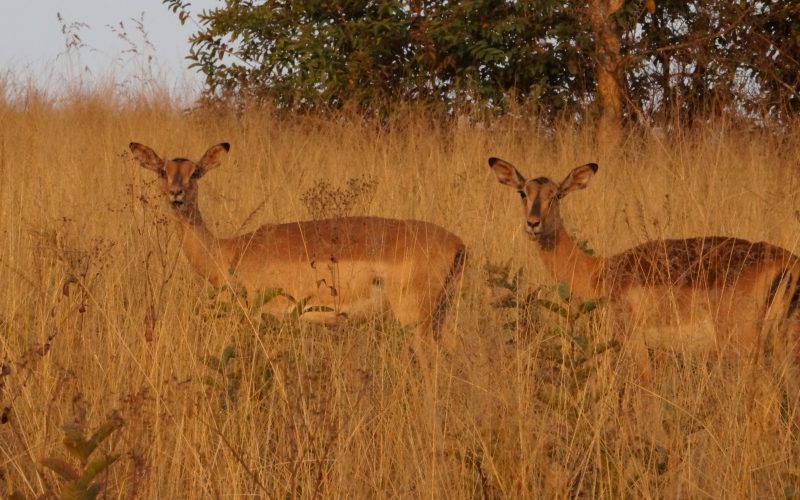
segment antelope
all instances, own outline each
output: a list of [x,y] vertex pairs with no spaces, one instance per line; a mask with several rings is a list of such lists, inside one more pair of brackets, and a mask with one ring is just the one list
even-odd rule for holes
[[295,310],[301,303],[300,320],[334,326],[348,319],[359,319],[387,314],[403,325],[416,325],[410,347],[417,353],[430,336],[437,338],[440,334],[454,283],[460,276],[465,256],[465,246],[460,238],[444,229],[428,222],[371,217],[348,217],[264,225],[252,232],[228,238],[217,238],[206,225],[198,205],[198,180],[210,170],[218,166],[230,148],[229,143],[220,143],[209,148],[198,162],[179,157],[165,161],[149,147],[132,141],[128,147],[141,166],[158,174],[164,181],[161,185],[179,234],[184,255],[195,272],[215,287],[242,290],[251,302],[261,294],[279,291],[262,306],[264,310],[279,316]]
[[564,228],[560,214],[560,202],[568,194],[586,187],[598,169],[597,164],[591,163],[576,167],[559,184],[546,177],[527,179],[511,164],[493,156],[487,162],[499,182],[516,190],[521,198],[528,236],[535,242],[542,261],[555,280],[566,283],[575,296],[587,298],[607,297],[614,323],[620,324],[627,350],[645,381],[652,376],[647,348],[676,348],[690,350],[716,351],[727,346],[730,352],[756,360],[762,350],[779,349],[796,365],[795,347],[800,304],[800,258],[783,248],[763,242],[752,242],[733,237],[705,236],[683,239],[652,240],[608,258],[593,257],[580,249]]

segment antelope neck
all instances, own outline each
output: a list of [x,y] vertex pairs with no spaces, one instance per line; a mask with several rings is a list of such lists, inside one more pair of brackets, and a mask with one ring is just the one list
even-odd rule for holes
[[546,235],[541,235],[537,240],[537,246],[543,262],[553,278],[558,282],[562,282],[568,285],[572,293],[584,298],[591,298],[605,293],[598,279],[602,270],[603,260],[589,255],[578,247],[562,226],[554,232]]
[[220,287],[230,282],[228,270],[230,266],[225,258],[221,241],[208,229],[196,204],[185,213],[172,212],[176,221],[183,252],[187,259],[196,272],[205,278],[215,287]]

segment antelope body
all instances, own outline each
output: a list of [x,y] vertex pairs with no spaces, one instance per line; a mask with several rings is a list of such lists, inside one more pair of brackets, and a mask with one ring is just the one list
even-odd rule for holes
[[461,273],[465,252],[464,244],[457,236],[433,224],[421,221],[366,217],[351,217],[264,225],[253,232],[229,238],[216,238],[205,225],[197,203],[197,180],[210,169],[216,167],[229,148],[227,142],[212,146],[198,162],[180,158],[164,161],[149,147],[133,142],[129,148],[142,166],[158,173],[164,180],[163,189],[168,198],[181,239],[183,251],[194,270],[214,286],[244,290],[251,301],[262,294],[276,295],[263,306],[266,311],[279,315],[293,310],[302,303],[301,320],[332,325],[349,318],[365,318],[389,312],[402,325],[417,325],[411,347],[418,351],[427,334],[438,335],[447,310],[450,288]]
[[513,165],[498,158],[489,158],[489,164],[499,182],[517,190],[522,198],[527,233],[535,241],[544,264],[557,281],[566,283],[575,295],[586,298],[608,297],[613,320],[620,323],[628,349],[646,378],[650,376],[647,347],[662,347],[695,350],[723,349],[739,355],[756,357],[765,349],[780,349],[794,359],[796,349],[800,300],[800,258],[785,249],[763,242],[754,243],[738,238],[708,236],[685,239],[652,240],[606,259],[588,255],[577,246],[564,228],[559,213],[560,200],[569,193],[585,187],[598,168],[594,163],[575,168],[560,184],[545,177],[526,179]]

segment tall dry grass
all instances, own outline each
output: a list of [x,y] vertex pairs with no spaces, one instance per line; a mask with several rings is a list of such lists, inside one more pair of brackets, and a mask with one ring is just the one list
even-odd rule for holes
[[[581,354],[606,335],[600,312],[570,324],[536,307],[498,307],[504,292],[521,303],[527,293],[552,286],[523,230],[516,195],[497,185],[485,162],[490,155],[511,160],[527,173],[560,179],[574,165],[596,160],[601,168],[591,187],[566,201],[567,228],[600,254],[609,255],[651,238],[720,234],[768,241],[799,252],[797,209],[800,145],[795,138],[716,125],[628,139],[617,151],[597,151],[589,130],[542,130],[513,117],[489,124],[438,124],[410,111],[382,127],[353,118],[277,117],[267,112],[180,111],[168,102],[119,105],[107,92],[58,103],[39,98],[0,105],[0,367],[0,491],[32,497],[61,490],[63,481],[41,464],[45,457],[73,460],[62,442],[65,423],[89,432],[113,417],[125,421],[102,445],[102,452],[121,455],[100,477],[108,495],[136,498],[277,497],[695,497],[767,497],[800,495],[797,436],[780,385],[739,367],[660,353],[655,386],[644,391],[618,362],[618,351]],[[460,235],[470,248],[465,277],[450,315],[461,342],[439,361],[435,387],[426,387],[406,349],[399,326],[367,324],[331,331],[292,323],[265,326],[213,299],[182,257],[154,178],[128,158],[126,146],[133,139],[170,156],[198,157],[210,144],[228,140],[233,148],[224,165],[203,179],[200,204],[208,223],[221,236],[252,229],[263,223],[309,218],[302,194],[325,180],[338,187],[361,175],[378,182],[373,196],[359,208],[366,214],[433,221]],[[509,290],[487,285],[486,263],[524,270],[521,281]],[[659,416],[634,411],[638,398],[658,401]],[[655,420],[662,421],[668,441],[655,443],[650,430]],[[435,413],[421,410],[429,393],[435,393]]]

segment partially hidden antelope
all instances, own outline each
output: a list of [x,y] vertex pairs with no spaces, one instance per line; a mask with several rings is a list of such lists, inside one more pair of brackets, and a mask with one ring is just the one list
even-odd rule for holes
[[647,348],[658,348],[715,351],[725,348],[727,352],[755,359],[765,350],[781,349],[794,365],[800,303],[800,259],[786,249],[763,242],[752,242],[732,237],[706,236],[684,239],[652,240],[608,258],[600,258],[587,254],[579,248],[564,228],[560,214],[560,202],[568,193],[585,188],[599,167],[593,163],[575,167],[560,184],[546,177],[527,179],[511,164],[498,158],[489,158],[489,165],[499,182],[516,190],[521,198],[525,220],[525,231],[535,242],[542,261],[555,280],[567,284],[575,296],[586,298],[607,297],[616,327],[622,329],[627,350],[645,378],[651,377]]
[[230,147],[226,142],[210,147],[198,162],[180,158],[164,160],[149,147],[134,142],[129,145],[135,159],[145,168],[158,174],[180,237],[183,252],[194,270],[215,287],[243,290],[251,301],[265,293],[275,297],[263,304],[263,311],[281,316],[303,304],[300,320],[334,326],[346,319],[360,319],[388,314],[405,326],[415,325],[410,347],[415,351],[441,331],[453,285],[461,274],[466,248],[460,238],[429,222],[371,217],[348,217],[264,225],[252,232],[228,238],[217,238],[206,225],[198,205],[198,180],[210,170],[218,166]]

